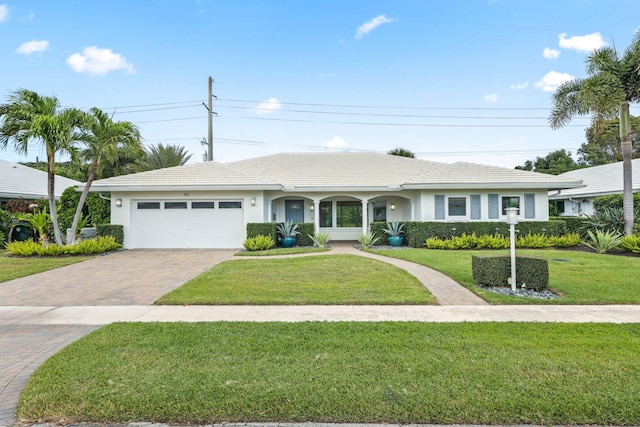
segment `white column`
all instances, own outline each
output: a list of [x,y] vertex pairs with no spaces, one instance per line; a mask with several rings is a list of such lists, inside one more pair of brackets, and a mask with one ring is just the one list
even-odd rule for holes
[[272,222],[272,207],[273,205],[272,200],[267,200],[267,215],[266,222]]
[[315,199],[313,200],[314,212],[314,226],[315,234],[318,234],[320,231],[320,200]]
[[362,201],[361,199],[362,207],[362,233],[365,234],[368,232],[368,225],[369,225],[367,220],[368,218],[367,211],[368,203],[368,199],[363,199]]

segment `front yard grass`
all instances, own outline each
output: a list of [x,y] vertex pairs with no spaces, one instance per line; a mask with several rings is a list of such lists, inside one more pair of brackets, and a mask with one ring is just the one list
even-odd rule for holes
[[[640,257],[617,256],[558,249],[533,250],[517,249],[516,256],[527,255],[543,256],[549,260],[549,287],[563,296],[555,300],[543,300],[531,298],[513,297],[501,295],[481,290],[476,286],[472,276],[471,259],[472,255],[488,251],[463,250],[405,249],[393,251],[387,250],[370,250],[374,253],[415,262],[442,272],[474,292],[492,304],[640,304],[640,281],[637,276],[640,269]],[[509,251],[491,251],[491,253],[509,253]]]
[[302,247],[296,247],[292,248],[276,248],[267,250],[253,251],[248,251],[244,250],[236,253],[235,256],[266,256],[289,255],[305,254],[309,253],[324,252],[330,251],[330,248]]
[[356,304],[360,305],[379,304],[437,304],[436,299],[416,278],[405,271],[383,262],[352,255],[324,255],[281,259],[241,259],[228,261],[220,264],[160,298],[155,304],[192,305],[196,304],[209,305],[320,305],[324,304],[341,305]]
[[79,262],[89,259],[91,257],[85,256],[42,257],[23,257],[11,256],[7,251],[0,251],[0,282],[4,282],[10,280],[54,269]]
[[114,324],[100,329],[65,348],[38,368],[23,392],[17,415],[25,422],[79,423],[125,423],[132,421],[202,424],[232,422],[314,422],[433,424],[640,425],[640,363],[640,324],[426,323],[381,322],[219,323],[140,323]]

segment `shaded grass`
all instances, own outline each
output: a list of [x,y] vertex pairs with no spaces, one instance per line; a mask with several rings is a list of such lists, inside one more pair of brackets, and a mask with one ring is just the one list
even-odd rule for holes
[[293,248],[276,248],[267,250],[253,251],[240,251],[234,254],[237,256],[267,256],[288,255],[303,254],[321,252],[325,252],[330,251],[330,248],[303,247],[295,247]]
[[602,324],[459,323],[450,324],[381,322],[369,323],[220,323],[154,323],[114,324],[93,332],[52,357],[35,372],[23,393],[17,416],[28,422],[88,422],[123,423],[137,421],[187,423],[254,422],[319,422],[461,424],[640,425],[640,366],[640,324]]
[[0,282],[11,280],[54,269],[79,262],[89,259],[91,257],[85,256],[40,257],[21,257],[11,256],[7,251],[0,251]]
[[[482,290],[476,286],[472,276],[471,256],[489,251],[465,250],[406,249],[394,251],[384,250],[370,250],[374,253],[415,262],[442,272],[474,292],[492,304],[640,304],[640,281],[637,277],[640,267],[640,258],[599,254],[556,249],[536,250],[518,249],[517,255],[533,255],[545,257],[549,260],[549,287],[563,296],[553,301],[500,295]],[[509,251],[490,251],[491,253],[509,253]]]
[[380,261],[367,259],[356,255],[329,255],[280,259],[243,259],[227,261],[216,266],[159,299],[156,304],[182,304],[231,305],[256,304],[260,305],[349,304],[437,304],[436,300],[416,278],[405,271]]

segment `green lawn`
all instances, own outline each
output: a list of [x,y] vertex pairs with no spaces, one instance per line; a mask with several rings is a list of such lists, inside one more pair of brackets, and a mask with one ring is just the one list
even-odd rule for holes
[[17,257],[11,256],[7,251],[0,251],[0,282],[4,282],[10,280],[50,270],[89,259],[91,257],[83,256],[46,257]]
[[[371,252],[415,262],[442,272],[479,295],[492,304],[640,304],[640,281],[637,276],[640,271],[640,257],[615,256],[566,250],[547,249],[543,250],[517,250],[517,256],[529,254],[546,257],[549,261],[549,282],[550,288],[560,293],[562,298],[550,301],[518,297],[510,297],[480,290],[475,284],[472,277],[471,256],[484,251],[470,250],[443,250],[407,249],[394,251],[386,250],[372,250]],[[491,251],[491,253],[509,253],[509,251]]]
[[267,250],[255,251],[241,251],[236,253],[235,256],[267,256],[288,255],[309,254],[307,253],[325,252],[330,251],[330,248],[301,247],[295,247],[293,248],[276,248]]
[[17,415],[26,422],[91,423],[126,423],[132,420],[181,423],[269,422],[431,423],[435,424],[640,425],[640,324],[587,324],[469,323],[448,324],[388,322],[338,323],[316,322],[295,323],[154,323],[112,324],[68,346],[39,367],[25,388]]
[[156,304],[250,305],[255,304],[259,305],[352,304],[438,304],[435,299],[418,280],[405,271],[383,262],[352,255],[325,255],[321,256],[299,257],[281,259],[241,259],[228,261],[220,264],[159,299]]

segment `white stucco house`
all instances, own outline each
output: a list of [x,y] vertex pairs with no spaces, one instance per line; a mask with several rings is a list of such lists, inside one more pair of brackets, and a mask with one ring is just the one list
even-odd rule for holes
[[[593,202],[596,197],[623,193],[623,176],[622,161],[609,164],[575,170],[558,175],[558,179],[569,180],[583,180],[584,187],[559,189],[549,192],[549,200],[557,206],[560,216],[590,216],[594,214]],[[634,193],[640,190],[640,158],[632,159],[632,187]]]
[[[35,200],[48,197],[48,175],[46,172],[23,165],[0,160],[0,202],[5,202],[12,199],[22,198],[26,200]],[[55,182],[55,198],[59,199],[65,189],[72,186],[80,186],[80,182],[56,175]]]
[[374,153],[341,153],[300,153],[278,154],[228,163],[207,162],[116,177],[94,181],[91,191],[111,194],[112,223],[124,225],[124,248],[239,248],[246,239],[246,223],[290,220],[314,223],[316,231],[328,231],[334,240],[355,240],[374,221],[505,221],[505,207],[519,207],[521,221],[548,221],[548,190],[581,187],[581,181],[525,171],[466,163],[449,164]]

